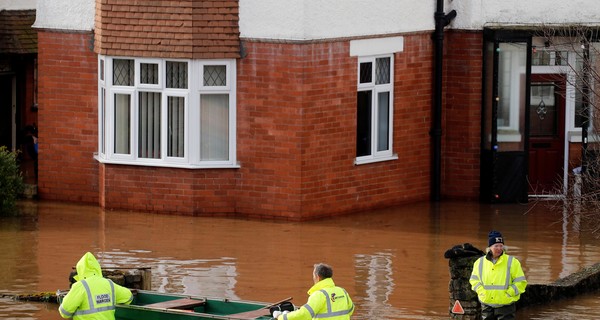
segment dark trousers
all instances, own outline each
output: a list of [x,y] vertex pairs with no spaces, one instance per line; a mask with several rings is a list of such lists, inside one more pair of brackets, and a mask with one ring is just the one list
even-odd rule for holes
[[482,305],[482,318],[480,319],[487,320],[515,320],[516,305],[514,302],[513,304],[495,308],[487,305]]

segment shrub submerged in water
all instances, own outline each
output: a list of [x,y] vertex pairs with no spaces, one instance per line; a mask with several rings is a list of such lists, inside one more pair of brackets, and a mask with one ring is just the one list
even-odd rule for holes
[[19,167],[17,163],[17,152],[11,152],[4,146],[0,146],[0,215],[12,214],[16,213],[16,204],[18,197],[22,194],[24,187],[23,178]]

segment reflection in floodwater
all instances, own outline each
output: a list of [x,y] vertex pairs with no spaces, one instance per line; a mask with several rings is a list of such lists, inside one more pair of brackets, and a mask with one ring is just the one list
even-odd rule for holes
[[[494,205],[466,202],[432,204],[427,202],[327,219],[300,223],[223,218],[162,215],[120,211],[106,211],[94,206],[70,205],[52,202],[24,202],[22,217],[0,217],[0,292],[5,293],[26,293],[67,289],[69,272],[86,250],[95,253],[103,267],[150,267],[152,271],[152,288],[159,291],[262,301],[278,301],[291,295],[296,306],[306,302],[306,291],[312,284],[312,266],[319,261],[333,265],[335,282],[347,290],[357,306],[353,319],[448,319],[450,303],[448,289],[449,276],[448,263],[442,254],[454,245],[469,242],[482,249],[486,244],[488,231],[495,228],[504,234],[509,252],[520,260],[530,283],[548,283],[600,261],[599,239],[578,229],[581,222],[541,205]],[[599,294],[592,294],[544,306],[530,307],[517,311],[520,319],[585,319],[600,318]],[[15,302],[8,299],[0,299],[0,319],[60,319],[54,304]]]
[[364,288],[361,288],[365,294],[360,307],[366,311],[364,316],[369,319],[385,319],[402,314],[402,311],[395,308],[390,303],[390,298],[395,288],[393,273],[393,257],[392,253],[384,252],[377,252],[371,255],[357,255],[355,262],[358,279],[363,279]]

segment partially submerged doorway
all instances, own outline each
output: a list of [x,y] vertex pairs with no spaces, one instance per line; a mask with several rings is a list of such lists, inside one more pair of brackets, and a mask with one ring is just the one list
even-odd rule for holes
[[533,74],[531,78],[530,91],[529,120],[528,195],[533,196],[545,196],[557,193],[562,189],[560,185],[564,172],[565,120],[565,96],[566,80],[564,75],[556,74]]

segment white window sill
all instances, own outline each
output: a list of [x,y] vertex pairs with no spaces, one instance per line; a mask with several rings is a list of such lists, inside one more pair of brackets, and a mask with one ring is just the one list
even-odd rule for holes
[[240,163],[232,164],[216,163],[204,164],[198,165],[200,164],[178,163],[168,163],[164,162],[156,163],[136,161],[110,160],[105,159],[101,157],[96,153],[94,155],[94,159],[101,163],[107,164],[126,165],[138,166],[157,167],[175,168],[190,169],[237,169],[241,168]]
[[375,157],[365,158],[360,158],[355,159],[354,165],[360,165],[372,163],[387,161],[395,160],[399,159],[397,154],[392,154],[391,156],[381,157],[373,158]]

